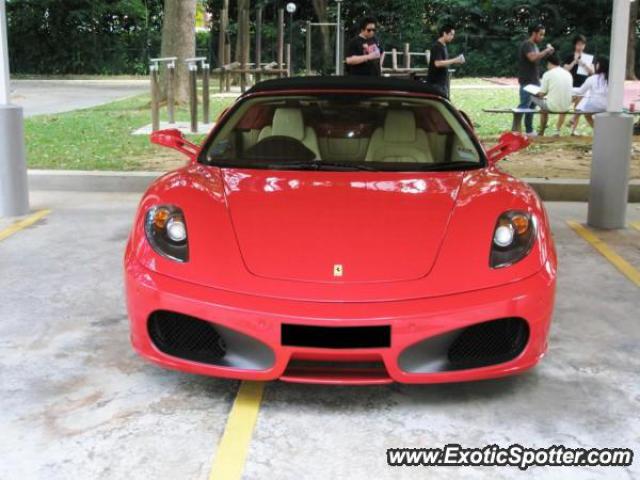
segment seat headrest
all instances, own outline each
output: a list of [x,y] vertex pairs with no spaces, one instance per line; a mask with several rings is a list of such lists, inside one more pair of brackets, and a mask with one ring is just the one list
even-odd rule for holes
[[275,111],[272,123],[272,136],[286,136],[301,141],[305,138],[305,127],[302,113],[300,109],[294,108],[277,108]]
[[384,130],[384,138],[385,142],[396,143],[413,143],[416,139],[416,124],[415,115],[412,111],[406,110],[389,110],[386,115]]

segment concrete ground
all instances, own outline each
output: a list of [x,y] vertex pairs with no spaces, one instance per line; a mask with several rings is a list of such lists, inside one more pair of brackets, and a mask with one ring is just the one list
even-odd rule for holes
[[149,85],[147,81],[133,80],[11,80],[11,102],[23,107],[25,117],[37,115],[59,113],[102,105],[117,100],[149,91]]
[[[639,478],[640,381],[640,290],[566,225],[565,220],[586,218],[586,204],[548,204],[560,258],[559,287],[549,353],[535,370],[519,377],[468,384],[420,386],[336,387],[268,383],[243,472],[246,479],[403,478],[617,478]],[[52,208],[47,219],[0,242],[0,301],[3,316],[0,326],[0,479],[207,479],[239,382],[199,377],[161,369],[138,358],[130,349],[122,283],[122,253],[139,194],[37,192],[32,195],[33,209]],[[625,447],[635,449],[636,463],[628,468],[534,468],[523,474],[512,468],[391,468],[386,465],[387,447],[440,447],[451,442],[470,447],[518,443],[535,448],[560,444],[572,447]],[[640,230],[602,234],[607,243],[640,270]],[[640,205],[629,205],[629,218],[640,222]]]

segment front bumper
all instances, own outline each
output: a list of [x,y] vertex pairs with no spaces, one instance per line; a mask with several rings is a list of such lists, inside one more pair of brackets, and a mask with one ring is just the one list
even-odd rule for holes
[[[547,263],[537,274],[519,282],[494,288],[441,297],[418,300],[374,303],[320,303],[283,300],[239,294],[188,283],[147,270],[130,256],[125,266],[127,304],[131,327],[131,341],[136,351],[144,357],[162,366],[187,372],[218,377],[264,381],[279,379],[293,382],[339,384],[435,383],[471,381],[516,374],[533,367],[545,353],[554,301],[556,273],[552,265]],[[528,342],[520,354],[512,360],[484,367],[461,370],[414,373],[402,369],[401,355],[410,347],[420,342],[480,323],[507,317],[523,318],[529,326]],[[158,311],[174,312],[208,321],[229,331],[237,332],[260,342],[271,350],[273,359],[269,367],[261,370],[212,365],[183,359],[161,352],[151,339],[148,327],[149,316]],[[281,345],[281,324],[344,327],[369,326],[391,326],[391,346],[383,348],[312,348]],[[352,368],[351,362],[374,364],[373,368]]]

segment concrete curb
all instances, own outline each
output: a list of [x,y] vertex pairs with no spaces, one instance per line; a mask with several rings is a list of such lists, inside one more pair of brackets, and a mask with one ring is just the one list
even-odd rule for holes
[[[139,172],[81,171],[55,170],[28,170],[30,190],[60,191],[143,193],[150,183],[162,174],[162,172]],[[545,201],[576,202],[587,202],[589,195],[589,180],[567,179],[558,179],[524,178],[523,180],[531,185]],[[640,203],[640,180],[631,180],[629,188],[629,202],[634,203]]]
[[142,171],[130,172],[92,171],[50,170],[28,170],[29,190],[40,191],[61,191],[84,192],[104,192],[143,193],[152,181],[160,176],[163,172],[146,172]]

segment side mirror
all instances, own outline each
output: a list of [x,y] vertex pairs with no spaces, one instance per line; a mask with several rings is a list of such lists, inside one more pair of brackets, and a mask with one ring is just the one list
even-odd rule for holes
[[526,148],[530,145],[531,141],[528,137],[520,133],[512,132],[507,132],[502,134],[498,144],[486,151],[490,165],[495,165],[500,160],[511,154]]
[[194,161],[200,148],[195,144],[188,141],[178,129],[166,129],[151,133],[150,139],[152,143],[176,150],[184,154]]

